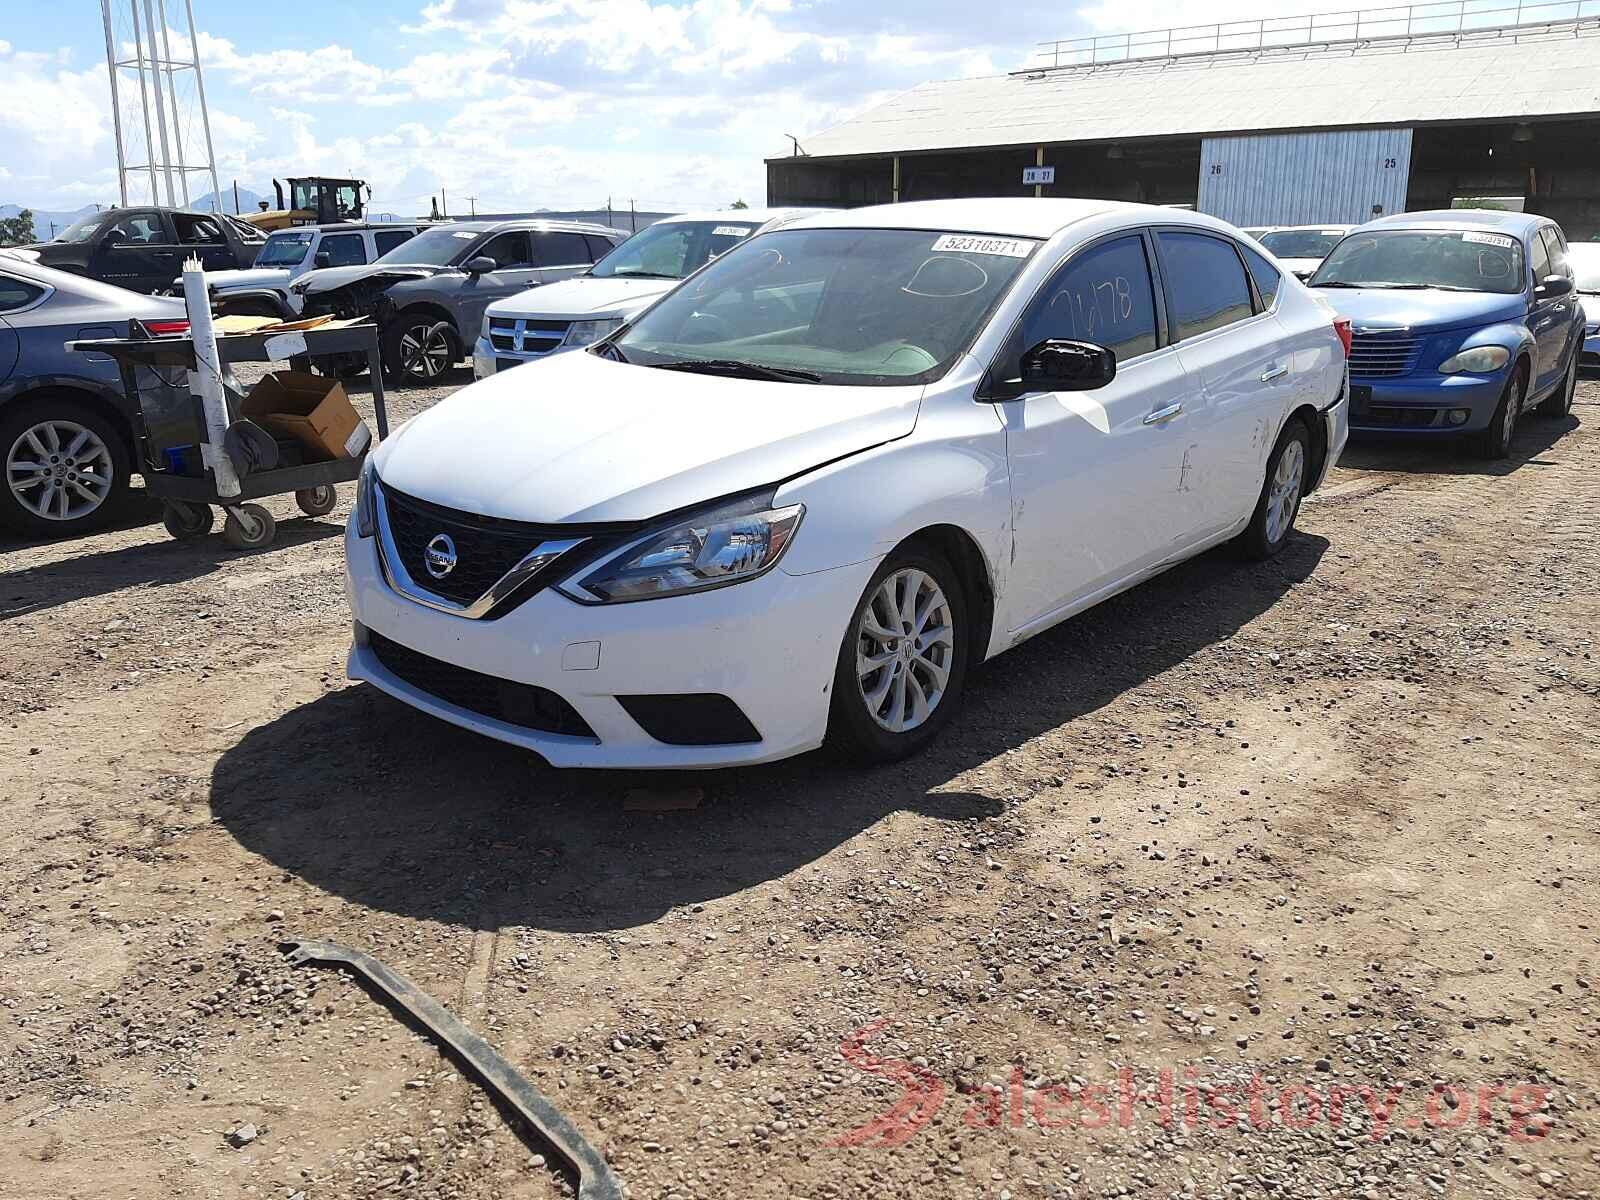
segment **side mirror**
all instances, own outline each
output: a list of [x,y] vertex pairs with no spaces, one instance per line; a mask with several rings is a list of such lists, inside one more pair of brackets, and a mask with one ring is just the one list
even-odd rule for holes
[[495,259],[488,256],[481,255],[471,259],[464,264],[464,270],[470,275],[479,275],[496,270],[498,265]]
[[1023,354],[1021,362],[1021,382],[1024,391],[1086,391],[1099,389],[1112,382],[1116,374],[1116,358],[1113,351],[1092,343],[1063,339],[1048,339],[1035,345]]
[[1537,299],[1552,299],[1566,296],[1574,290],[1573,280],[1561,275],[1548,275],[1535,287],[1534,294]]
[[128,239],[125,233],[119,229],[111,229],[103,236],[103,245],[108,248],[120,245],[126,243]]
[[313,259],[314,267],[318,269],[328,268],[331,264],[331,257],[328,252],[322,251],[315,254]]

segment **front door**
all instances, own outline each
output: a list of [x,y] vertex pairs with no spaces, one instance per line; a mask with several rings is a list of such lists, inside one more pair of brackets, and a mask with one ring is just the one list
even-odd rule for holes
[[169,287],[181,273],[181,254],[161,212],[157,210],[134,210],[124,215],[100,235],[100,244],[90,274],[95,278],[133,291],[150,292]]
[[1161,345],[1147,237],[1139,232],[1117,234],[1079,251],[1061,267],[1031,303],[994,374],[1016,379],[1022,351],[1052,337],[1093,342],[1113,350],[1119,362],[1115,379],[1103,389],[1085,392],[1032,392],[999,405],[1006,432],[1012,492],[1013,560],[1009,585],[1009,632],[1083,604],[1164,557],[1182,508],[1177,491],[1192,416],[1185,410],[1190,384],[1175,350]]
[[527,231],[513,231],[497,234],[471,253],[470,258],[487,257],[494,260],[496,269],[477,275],[469,276],[461,288],[456,306],[460,332],[468,345],[480,328],[485,310],[490,303],[536,286],[542,283]]

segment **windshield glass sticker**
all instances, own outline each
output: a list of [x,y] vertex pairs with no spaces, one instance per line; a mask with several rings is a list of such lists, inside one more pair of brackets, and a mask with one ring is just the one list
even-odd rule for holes
[[1462,236],[1464,242],[1489,245],[1509,249],[1514,245],[1514,240],[1508,236],[1488,233],[1474,232],[1466,232]]
[[712,236],[745,237],[751,232],[751,227],[724,225],[715,227],[712,231]]
[[1031,242],[1014,239],[968,235],[946,234],[937,238],[930,249],[934,253],[977,253],[1019,258],[1026,258],[1034,246]]

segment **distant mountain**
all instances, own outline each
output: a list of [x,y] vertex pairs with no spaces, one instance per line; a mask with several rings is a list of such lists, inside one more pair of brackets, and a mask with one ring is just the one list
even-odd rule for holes
[[[73,211],[33,209],[33,220],[36,237],[40,240],[49,240],[52,236],[52,221],[56,234],[83,217],[91,214],[96,210],[94,205],[87,205],[80,209]],[[25,207],[13,204],[0,205],[0,218],[12,218],[18,216]]]

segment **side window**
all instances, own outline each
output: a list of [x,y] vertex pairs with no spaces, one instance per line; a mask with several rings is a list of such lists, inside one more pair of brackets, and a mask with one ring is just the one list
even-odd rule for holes
[[1538,232],[1531,238],[1532,268],[1535,283],[1537,284],[1553,273],[1550,257],[1543,238]]
[[585,238],[580,234],[568,232],[546,232],[533,235],[537,244],[539,265],[546,267],[555,267],[588,264],[594,261]]
[[173,219],[179,242],[183,244],[196,245],[213,245],[224,244],[226,240],[219,223],[210,217],[173,213]]
[[472,253],[471,257],[487,256],[495,260],[498,269],[532,266],[529,250],[529,236],[524,230],[496,235],[480,248]]
[[1547,226],[1542,229],[1541,233],[1549,258],[1554,273],[1569,277],[1572,276],[1565,249],[1559,230],[1554,226]]
[[585,235],[588,246],[589,261],[596,262],[610,252],[618,243],[598,235]]
[[106,237],[128,243],[147,245],[164,243],[166,237],[159,214],[154,212],[132,212],[121,218],[107,230]]
[[1241,247],[1247,266],[1254,281],[1264,309],[1270,309],[1274,303],[1281,284],[1282,277],[1278,269],[1263,256],[1247,246]]
[[407,230],[388,230],[377,232],[374,236],[375,245],[378,256],[382,256],[410,239],[414,234]]
[[1253,316],[1251,295],[1241,260],[1231,241],[1201,234],[1168,231],[1158,234],[1162,252],[1164,276],[1174,340],[1184,340]]
[[1120,361],[1157,349],[1156,320],[1152,280],[1142,237],[1133,235],[1102,243],[1072,258],[1041,290],[1022,320],[1022,351],[1051,338],[1094,342],[1114,351]]
[[328,258],[328,265],[335,267],[365,264],[365,248],[360,234],[337,234],[323,237],[317,250],[317,255],[327,254]]
[[32,303],[45,293],[43,288],[5,275],[0,275],[0,312],[8,312],[23,308]]

